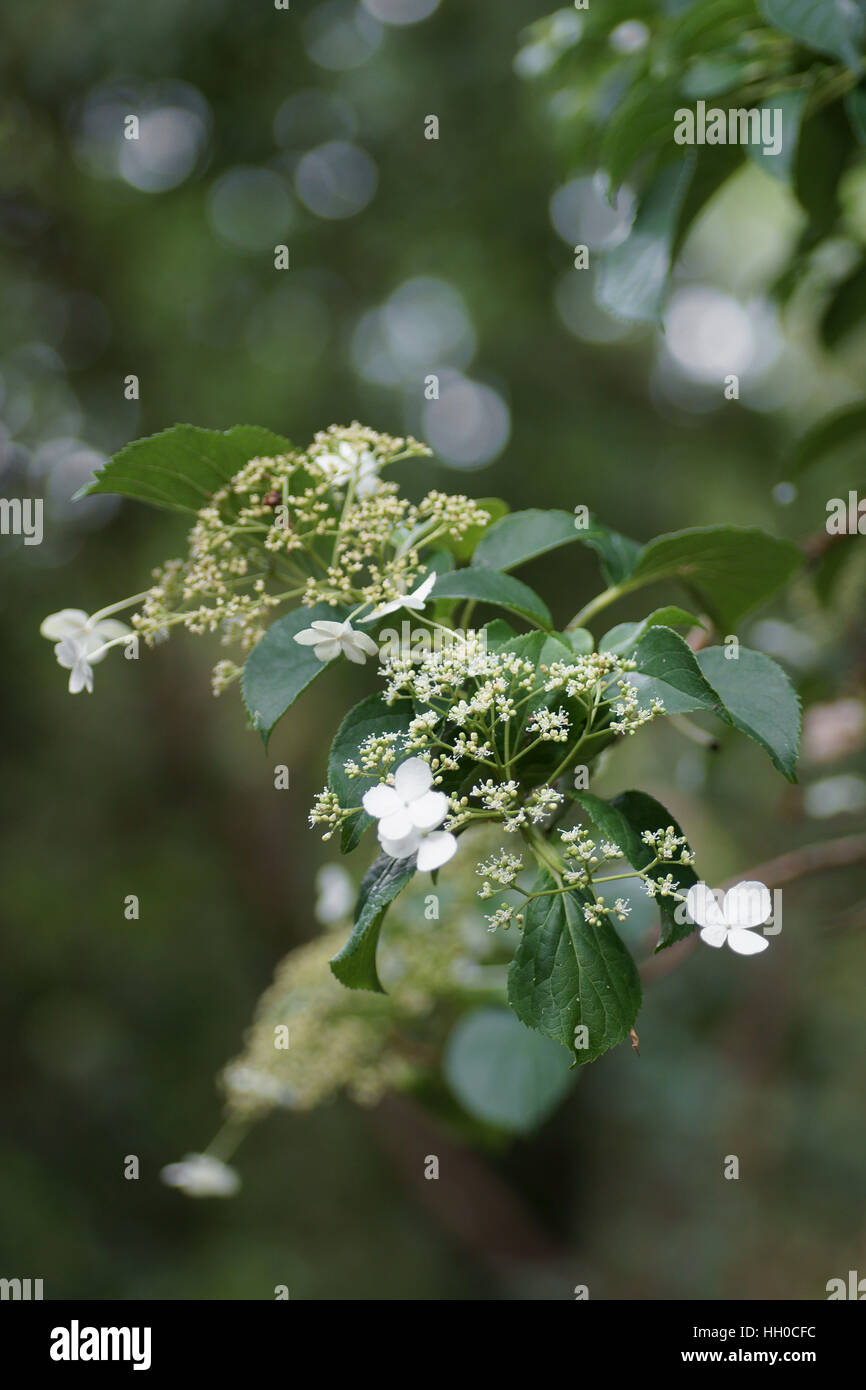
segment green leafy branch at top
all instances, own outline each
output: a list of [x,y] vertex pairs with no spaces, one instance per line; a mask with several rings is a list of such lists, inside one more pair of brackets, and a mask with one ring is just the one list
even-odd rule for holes
[[[685,238],[700,213],[730,177],[750,160],[790,186],[808,217],[791,275],[799,275],[814,244],[833,232],[837,219],[839,180],[866,146],[866,6],[859,0],[695,0],[682,4],[659,0],[609,0],[576,13],[561,10],[527,28],[515,65],[520,75],[558,89],[549,107],[553,138],[570,165],[603,177],[611,200],[626,181],[638,198],[629,235],[604,257],[596,286],[597,301],[610,313],[630,321],[657,321],[664,307],[671,270]],[[695,111],[698,103],[727,112],[769,112],[780,127],[768,147],[750,124],[745,143],[725,143],[717,132],[685,149],[674,137],[683,111]],[[859,266],[828,309],[827,334],[845,330],[852,294],[862,311],[866,273]]]

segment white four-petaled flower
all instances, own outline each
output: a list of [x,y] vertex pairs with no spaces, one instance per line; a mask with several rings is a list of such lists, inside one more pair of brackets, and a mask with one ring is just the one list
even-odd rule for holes
[[241,1186],[240,1178],[236,1171],[212,1155],[191,1153],[186,1155],[181,1162],[163,1167],[160,1176],[165,1185],[177,1188],[192,1197],[229,1197],[235,1195]]
[[760,881],[744,881],[729,890],[720,905],[713,890],[703,882],[694,885],[687,891],[686,904],[690,916],[701,928],[700,937],[707,945],[720,947],[726,943],[738,954],[749,955],[763,951],[769,944],[767,937],[755,933],[753,929],[766,922],[771,912],[772,907],[769,889]]
[[69,692],[75,694],[85,689],[91,694],[93,689],[92,666],[102,660],[106,654],[108,644],[130,635],[132,631],[128,625],[111,618],[89,617],[85,610],[65,609],[48,616],[40,626],[41,634],[55,643],[55,655],[59,665],[70,671]]
[[370,450],[359,450],[343,440],[337,447],[337,453],[325,453],[317,456],[316,462],[335,485],[342,485],[354,480],[356,495],[362,498],[375,492],[378,482],[378,477],[381,461]]
[[448,813],[448,800],[444,793],[432,790],[433,775],[429,765],[423,758],[413,757],[405,761],[396,769],[393,786],[382,783],[367,791],[363,798],[364,809],[378,821],[378,837],[384,852],[395,859],[405,858],[417,852],[417,867],[419,871],[433,870],[450,860],[457,848],[456,838],[450,832],[437,830]]
[[327,662],[342,654],[355,664],[365,664],[367,656],[375,655],[378,651],[377,645],[370,637],[355,630],[349,621],[339,622],[324,620],[312,621],[310,628],[295,634],[294,640],[301,645],[313,647],[316,658],[322,662]]
[[435,571],[431,571],[416,589],[411,593],[401,595],[395,599],[379,605],[366,618],[362,619],[362,623],[369,623],[381,617],[403,608],[412,611],[422,611],[425,606],[427,599],[436,581],[437,576]]

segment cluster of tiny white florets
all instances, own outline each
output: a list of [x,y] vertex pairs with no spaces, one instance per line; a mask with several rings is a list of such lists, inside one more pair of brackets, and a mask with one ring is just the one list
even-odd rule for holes
[[379,734],[372,734],[364,738],[358,748],[359,762],[350,759],[344,763],[344,771],[350,779],[366,776],[373,776],[382,781],[393,768],[404,742],[403,735],[393,732]]
[[689,848],[686,836],[678,835],[674,826],[670,825],[663,829],[642,832],[641,838],[643,843],[652,850],[659,861],[667,863],[677,862],[687,866],[694,865],[694,852]]
[[648,896],[652,898],[681,896],[678,892],[680,886],[678,881],[674,880],[673,875],[669,873],[662,878],[643,877],[643,886]]
[[563,873],[563,880],[571,886],[586,887],[590,885],[593,869],[606,860],[620,857],[620,852],[618,848],[606,841],[599,845],[590,836],[585,827],[579,825],[559,832],[559,840],[562,857],[566,866]]
[[600,895],[594,902],[584,904],[582,911],[585,921],[590,925],[599,925],[607,918],[614,916],[620,921],[625,921],[631,911],[631,906],[628,901],[620,897],[615,900],[613,904],[608,905],[604,896]]
[[571,722],[565,709],[561,707],[555,712],[543,707],[532,712],[527,722],[527,731],[536,736],[539,741],[566,743],[568,739]]
[[480,861],[476,866],[475,872],[485,880],[478,892],[478,896],[485,900],[493,895],[494,890],[491,881],[507,888],[512,886],[523,865],[522,857],[503,849],[485,861]]
[[316,795],[315,800],[308,817],[310,826],[324,825],[326,829],[321,838],[325,841],[329,840],[336,829],[340,826],[347,815],[346,809],[341,806],[338,795],[327,787]]
[[633,669],[635,664],[610,652],[597,652],[580,655],[569,662],[552,662],[546,670],[547,677],[544,688],[548,692],[563,689],[569,698],[580,698],[594,693],[598,687],[605,688],[614,676]]
[[[415,439],[386,436],[354,422],[349,426],[333,426],[317,435],[307,450],[251,459],[196,514],[185,559],[172,560],[153,573],[154,582],[131,624],[150,645],[179,624],[194,634],[218,633],[224,645],[237,645],[244,659],[264,634],[273,610],[285,601],[358,607],[391,601],[407,592],[424,570],[420,549],[442,537],[461,538],[469,529],[489,521],[489,513],[468,497],[431,491],[418,505],[398,496],[398,485],[381,480],[381,469],[396,460],[431,453]],[[217,694],[239,677],[243,665],[223,659],[214,671],[213,686]]]
[[623,679],[616,682],[621,697],[613,703],[613,716],[609,726],[616,734],[632,735],[641,727],[650,722],[656,717],[665,713],[664,702],[657,698],[652,698],[649,707],[640,706],[638,692],[634,685]]
[[515,911],[514,907],[504,903],[491,914],[485,914],[489,932],[495,932],[499,927],[507,929],[513,921],[522,926],[523,919],[522,914]]

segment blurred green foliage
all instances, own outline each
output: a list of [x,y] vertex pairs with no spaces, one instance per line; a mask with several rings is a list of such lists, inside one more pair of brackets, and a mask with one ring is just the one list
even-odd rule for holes
[[[787,790],[734,734],[714,756],[669,730],[620,750],[598,793],[641,784],[686,822],[704,874],[720,880],[795,846],[856,831],[864,818],[862,555],[853,537],[831,550],[846,562],[822,589],[825,500],[863,482],[856,436],[785,490],[791,438],[817,417],[864,395],[866,335],[857,319],[828,343],[822,316],[866,245],[863,157],[853,153],[839,183],[840,215],[803,258],[804,213],[794,194],[754,164],[741,167],[694,226],[675,272],[665,331],[630,328],[602,314],[571,253],[597,211],[592,150],[580,156],[561,124],[573,77],[550,72],[545,93],[513,66],[523,28],[546,15],[547,5],[440,6],[421,24],[380,24],[352,2],[299,0],[288,13],[235,0],[150,4],[6,0],[0,108],[5,173],[0,215],[2,493],[46,497],[46,538],[38,548],[0,537],[4,831],[0,859],[4,920],[0,1262],[3,1274],[45,1278],[46,1297],[269,1298],[280,1283],[296,1298],[567,1297],[579,1282],[595,1297],[823,1297],[826,1280],[862,1263],[866,959],[862,868],[802,879],[785,890],[784,929],[758,967],[704,950],[646,989],[639,1059],[625,1048],[593,1067],[537,1136],[509,1145],[487,1134],[480,1158],[454,1143],[461,1121],[443,1109],[439,1131],[415,1109],[358,1111],[346,1101],[260,1125],[239,1152],[244,1190],[232,1203],[190,1203],[158,1183],[159,1167],[204,1144],[219,1124],[221,1099],[212,1079],[231,1056],[280,956],[313,936],[313,872],[326,856],[304,826],[342,700],[325,689],[278,729],[266,759],[233,697],[211,700],[207,643],[173,641],[140,661],[98,667],[95,695],[73,701],[37,625],[46,612],[71,604],[91,610],[146,585],[151,565],[179,550],[184,527],[139,505],[67,501],[105,452],[182,419],[215,429],[248,420],[302,441],[332,419],[453,439],[453,421],[424,414],[423,377],[432,370],[490,388],[509,412],[510,434],[473,478],[440,462],[413,464],[421,484],[505,496],[512,507],[583,505],[637,539],[685,526],[729,521],[812,542],[813,568],[774,609],[749,623],[744,638],[782,661],[819,714],[807,739],[802,786]],[[300,168],[309,151],[336,140],[365,151],[376,165],[377,188],[353,217],[318,216],[305,201],[327,196]],[[562,622],[592,593],[593,562],[571,548],[536,563]],[[478,460],[496,425],[476,394],[481,442],[458,438],[451,455]],[[123,118],[138,111],[146,138],[135,154],[123,143]],[[412,1185],[430,1151],[443,1155],[440,1182]],[[273,789],[273,762],[290,765],[291,793]],[[741,401],[722,399],[726,372],[741,375]],[[291,272],[274,271],[274,243],[291,247]],[[464,1189],[490,1214],[486,1226],[458,1201]],[[141,1180],[123,1181],[124,1155],[140,1156]],[[721,1177],[728,1153],[741,1156],[740,1182]],[[141,920],[123,920],[126,894],[141,896]],[[440,140],[422,138],[428,113],[440,116]],[[140,401],[124,398],[128,374],[139,376]]]

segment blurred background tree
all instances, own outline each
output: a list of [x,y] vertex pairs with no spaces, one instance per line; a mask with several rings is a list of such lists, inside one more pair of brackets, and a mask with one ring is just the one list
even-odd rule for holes
[[[99,669],[96,695],[72,702],[37,625],[46,612],[71,604],[89,610],[146,584],[153,563],[180,549],[183,523],[107,498],[68,501],[96,465],[128,439],[185,420],[215,428],[255,421],[303,442],[332,419],[415,433],[436,450],[422,484],[507,497],[512,507],[584,505],[636,539],[694,524],[755,524],[809,544],[810,566],[790,593],[742,635],[783,662],[809,704],[801,786],[788,790],[734,738],[715,755],[666,729],[617,751],[610,786],[640,782],[689,825],[703,873],[718,882],[791,848],[862,833],[866,800],[862,550],[854,536],[827,548],[826,500],[864,483],[855,413],[866,375],[858,273],[866,239],[864,162],[847,58],[813,51],[751,4],[600,4],[591,16],[508,0],[483,8],[426,0],[298,0],[287,13],[267,4],[6,0],[0,108],[5,180],[0,212],[0,462],[3,496],[44,496],[48,523],[40,547],[0,537],[3,681],[4,1131],[0,1255],[4,1274],[45,1278],[46,1296],[267,1298],[282,1283],[298,1298],[567,1298],[580,1282],[596,1297],[814,1297],[863,1255],[865,876],[857,865],[797,880],[785,893],[784,930],[757,970],[702,950],[647,986],[639,1059],[624,1048],[592,1067],[539,1133],[511,1142],[391,1098],[366,1111],[342,1099],[309,1114],[278,1113],[242,1149],[243,1192],[232,1203],[187,1203],[156,1180],[161,1165],[202,1144],[220,1123],[215,1074],[232,1055],[280,956],[315,935],[313,872],[326,856],[303,825],[338,707],[327,691],[279,728],[266,760],[233,695],[211,700],[208,644],[184,642]],[[671,24],[712,13],[728,23],[711,56],[757,34],[774,46],[777,83],[805,71],[839,84],[822,108],[840,158],[807,145],[789,182],[742,152],[678,249],[661,324],[635,322],[598,289],[596,260],[626,244],[650,171],[640,165],[610,204],[598,142],[634,83],[652,86]],[[748,90],[753,52],[727,54],[736,76],[698,70],[698,44],[669,68],[674,106]],[[587,595],[593,562],[571,547],[527,571],[564,622]],[[291,766],[291,793],[274,791],[273,761]],[[441,1158],[439,1183],[419,1182],[429,1152]],[[123,1180],[125,1154],[140,1156],[140,1181]],[[274,270],[274,245],[290,247],[291,271]],[[141,920],[123,919],[126,894],[140,895]],[[729,1153],[741,1157],[741,1181],[722,1178]],[[574,270],[574,245],[589,246],[590,270]],[[439,374],[440,400],[425,401],[424,377]],[[727,374],[740,376],[739,400],[723,398]],[[849,424],[809,433],[837,410]],[[139,140],[123,137],[128,114],[139,116]],[[428,115],[439,117],[439,140],[423,138]]]

